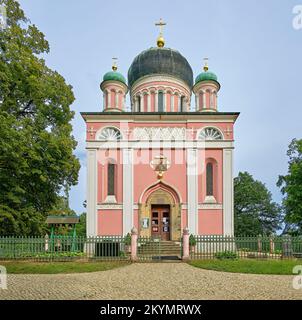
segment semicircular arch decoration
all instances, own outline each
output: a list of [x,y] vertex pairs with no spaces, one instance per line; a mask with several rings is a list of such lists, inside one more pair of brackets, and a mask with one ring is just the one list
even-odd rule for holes
[[199,134],[198,139],[203,140],[223,140],[223,136],[221,132],[216,128],[212,127],[208,127],[201,130],[201,132]]
[[122,139],[122,135],[119,129],[118,129],[114,127],[107,127],[102,129],[98,136],[98,140],[115,141],[121,140]]

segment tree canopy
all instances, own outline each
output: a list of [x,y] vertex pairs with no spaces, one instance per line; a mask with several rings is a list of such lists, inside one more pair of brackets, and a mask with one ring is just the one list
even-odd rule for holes
[[[26,18],[18,2],[14,0],[0,0],[0,4],[6,6],[8,27],[0,31],[0,187],[1,191],[0,200],[0,234],[7,233],[41,233],[41,222],[57,202],[63,189],[77,183],[80,163],[73,153],[77,143],[72,135],[72,128],[71,124],[74,114],[70,107],[74,100],[72,88],[59,73],[48,68],[41,56],[49,52],[49,45],[42,32]],[[35,223],[38,218],[40,224]]]
[[253,179],[252,175],[246,172],[239,172],[238,176],[234,180],[234,216],[235,221],[234,225],[235,231],[235,235],[267,235],[276,232],[280,227],[282,221],[281,216],[281,209],[279,205],[272,201],[272,196],[266,187],[262,182]]
[[281,189],[284,196],[283,203],[285,214],[285,220],[286,226],[285,231],[288,233],[298,234],[302,234],[302,139],[293,139],[290,144],[288,149],[287,154],[289,158],[288,167],[288,171],[287,175],[279,176],[277,184]]

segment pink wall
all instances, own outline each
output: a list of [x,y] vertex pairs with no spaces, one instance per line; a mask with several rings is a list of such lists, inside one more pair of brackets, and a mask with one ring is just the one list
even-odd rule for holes
[[222,235],[223,233],[223,217],[222,210],[199,210],[198,213],[198,233],[201,235]]
[[178,112],[178,111],[179,96],[178,95],[174,95],[174,110],[172,111],[177,112]]
[[206,106],[203,107],[206,108],[210,108],[210,92],[208,91],[206,91],[205,95],[206,93],[206,100],[205,98],[206,102]]
[[123,223],[122,214],[122,210],[98,210],[98,221],[97,219],[98,227],[97,229],[98,235],[122,235],[122,227]]
[[118,104],[119,102],[119,107],[122,108],[123,106],[123,102],[124,98],[122,94],[120,92],[119,95],[119,100]]
[[148,112],[148,97],[145,93],[143,96],[144,104],[144,110],[142,111],[147,112]]
[[139,218],[138,209],[134,209],[133,212],[133,222],[134,226],[138,231],[140,227],[139,222]]
[[115,98],[116,95],[114,91],[112,89],[111,91],[111,103],[110,107],[113,108],[115,108],[116,107]]
[[204,108],[203,103],[203,95],[201,92],[198,97],[199,101],[199,110],[203,109]]
[[222,149],[208,149],[204,151],[200,150],[199,153],[199,157],[200,161],[198,170],[200,174],[198,178],[198,184],[199,192],[198,199],[199,203],[203,203],[205,199],[206,195],[206,164],[209,162],[213,163],[214,183],[214,196],[217,202],[218,203],[222,203],[223,199],[223,153]]
[[163,181],[168,184],[177,189],[181,197],[183,202],[185,202],[187,197],[186,194],[186,167],[183,162],[179,164],[175,163],[176,159],[180,162],[180,159],[185,157],[185,152],[182,150],[173,150],[169,151],[161,150],[141,150],[139,153],[135,152],[134,155],[135,166],[134,175],[134,201],[138,202],[141,195],[146,188],[158,181],[157,176],[155,172],[151,167],[149,163],[156,156],[162,153],[168,158],[171,163],[171,167],[164,175]]
[[116,199],[118,203],[122,203],[123,191],[122,189],[123,179],[122,165],[120,165],[122,155],[120,150],[98,150],[97,155],[98,180],[97,184],[98,188],[97,192],[98,204],[104,202],[107,196],[107,184],[108,178],[107,180],[108,170],[108,163],[116,163],[115,189],[115,193]]
[[166,95],[166,111],[169,112],[171,111],[171,95],[172,94],[168,93]]
[[155,112],[155,94],[153,91],[151,94],[151,112]]

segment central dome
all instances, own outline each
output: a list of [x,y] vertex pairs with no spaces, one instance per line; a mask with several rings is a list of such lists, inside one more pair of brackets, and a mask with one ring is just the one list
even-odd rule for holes
[[191,67],[186,59],[177,51],[173,50],[169,48],[151,48],[144,51],[137,56],[132,63],[129,69],[128,74],[128,83],[130,87],[139,79],[144,76],[155,74],[162,74],[169,75],[173,77],[177,78],[185,82],[189,87],[191,89],[193,85],[193,72]]

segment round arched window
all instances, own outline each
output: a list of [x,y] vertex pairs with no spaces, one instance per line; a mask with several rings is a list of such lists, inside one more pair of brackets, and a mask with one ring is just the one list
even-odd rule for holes
[[116,128],[110,127],[106,127],[108,128],[104,128],[100,133],[98,137],[99,140],[115,141],[123,139],[120,131]]
[[222,140],[223,138],[223,137],[221,133],[218,129],[212,127],[209,127],[205,128],[199,133],[199,137],[198,138],[202,140]]

